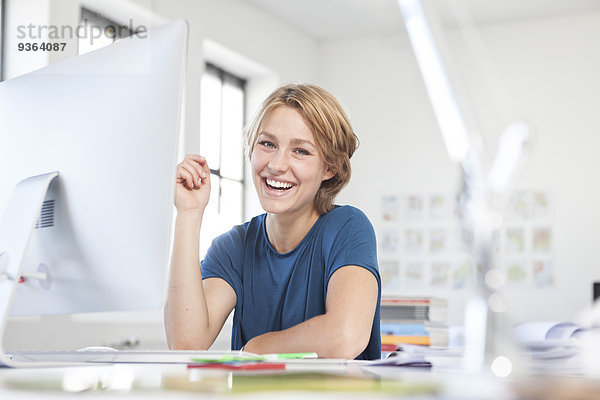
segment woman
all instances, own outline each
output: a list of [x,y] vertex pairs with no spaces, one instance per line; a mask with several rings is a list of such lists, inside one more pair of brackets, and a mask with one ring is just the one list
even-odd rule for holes
[[173,349],[209,349],[231,311],[235,308],[231,348],[256,353],[315,352],[321,357],[373,359],[380,357],[379,315],[380,279],[377,266],[375,236],[372,226],[364,214],[351,206],[334,206],[333,198],[350,179],[350,159],[357,146],[357,139],[344,112],[333,96],[323,89],[312,85],[288,85],[274,91],[265,101],[246,132],[246,137],[253,179],[261,205],[266,212],[214,240],[199,269],[198,245],[203,213],[208,202],[210,189],[210,171],[205,159],[191,154],[178,166],[176,203],[177,213],[169,292],[165,312],[165,324],[169,346]]

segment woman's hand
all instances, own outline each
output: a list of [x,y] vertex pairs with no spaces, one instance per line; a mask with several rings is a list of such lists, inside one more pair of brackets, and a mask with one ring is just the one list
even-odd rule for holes
[[198,155],[194,155],[188,154],[185,158],[178,166],[177,171],[177,178],[175,204],[178,212],[197,210],[203,212],[209,200],[211,186],[210,179],[210,170],[205,158]]

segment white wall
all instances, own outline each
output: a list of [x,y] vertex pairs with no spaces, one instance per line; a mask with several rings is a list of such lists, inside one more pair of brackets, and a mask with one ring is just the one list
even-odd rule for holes
[[[595,174],[600,167],[600,119],[596,116],[600,105],[600,54],[597,42],[600,32],[600,13],[542,20],[524,21],[481,27],[484,40],[519,116],[532,123],[538,133],[530,158],[515,184],[515,188],[546,190],[551,194],[554,207],[553,230],[555,285],[549,289],[506,290],[506,295],[516,320],[550,319],[570,319],[591,301],[591,281],[600,278],[599,247],[596,242],[596,229],[600,224],[600,186]],[[349,187],[342,192],[339,202],[357,205],[369,215],[378,231],[381,227],[380,195],[398,192],[450,192],[457,189],[459,181],[458,167],[449,161],[411,49],[406,35],[326,42],[320,49],[320,82],[335,93],[347,108],[362,144],[353,160],[353,177]],[[462,319],[463,303],[469,293],[449,289],[430,293],[450,298],[450,320],[455,323]],[[450,43],[459,64],[467,65],[464,54],[453,46],[457,41],[450,35]],[[494,149],[497,133],[484,133],[485,147]],[[466,81],[470,93],[479,97],[483,93],[475,81]]]

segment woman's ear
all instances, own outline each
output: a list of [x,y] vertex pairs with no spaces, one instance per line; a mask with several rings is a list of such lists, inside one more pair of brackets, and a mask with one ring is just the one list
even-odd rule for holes
[[327,167],[325,174],[322,181],[326,181],[332,178],[337,174],[337,170],[333,168],[329,167]]

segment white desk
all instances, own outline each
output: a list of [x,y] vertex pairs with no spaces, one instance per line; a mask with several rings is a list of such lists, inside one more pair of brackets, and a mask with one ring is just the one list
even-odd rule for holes
[[[365,371],[356,363],[351,363],[346,367],[331,369],[307,368],[302,370],[277,372],[231,372],[208,369],[188,369],[185,365],[177,364],[167,365],[141,364],[94,365],[79,367],[0,369],[0,399],[27,399],[32,397],[48,399],[63,399],[68,392],[84,392],[92,398],[99,397],[145,399],[154,397],[163,399],[192,397],[221,398],[231,398],[231,393],[239,394],[246,398],[281,398],[284,392],[286,398],[306,399],[307,395],[318,398],[387,398],[404,394],[421,395],[425,398],[442,398],[442,375],[428,370],[417,370],[405,368],[373,367]],[[385,374],[378,374],[376,369],[383,369]],[[386,378],[385,373],[392,374]]]
[[369,399],[388,398],[505,400],[523,398],[517,393],[526,393],[526,398],[536,400],[561,399],[600,399],[600,380],[555,376],[543,378],[531,377],[514,382],[485,376],[464,374],[458,366],[449,364],[433,368],[381,367],[365,366],[364,362],[351,361],[346,364],[321,365],[308,359],[306,363],[291,365],[284,371],[240,371],[232,372],[214,369],[199,369],[189,368],[184,364],[96,364],[47,368],[0,369],[0,399],[63,399],[69,394],[85,392],[86,398],[169,399],[196,398],[221,399],[241,398],[248,399],[305,399],[309,397],[315,399]]
[[[291,398],[304,399],[308,397],[317,399],[326,398],[342,399],[353,398],[367,399],[408,397],[422,399],[506,399],[516,398],[512,387],[507,381],[479,379],[464,375],[454,369],[437,370],[388,367],[377,367],[361,368],[360,363],[352,362],[345,367],[324,373],[317,368],[309,368],[302,371],[266,372],[229,372],[220,370],[190,369],[181,364],[130,364],[96,365],[76,367],[10,369],[0,369],[0,399],[64,399],[68,393],[85,392],[86,398],[137,399],[176,399],[187,398],[232,399],[232,394],[245,399]],[[531,391],[545,387],[537,381],[532,385],[525,385]],[[531,398],[546,399],[545,395]]]

